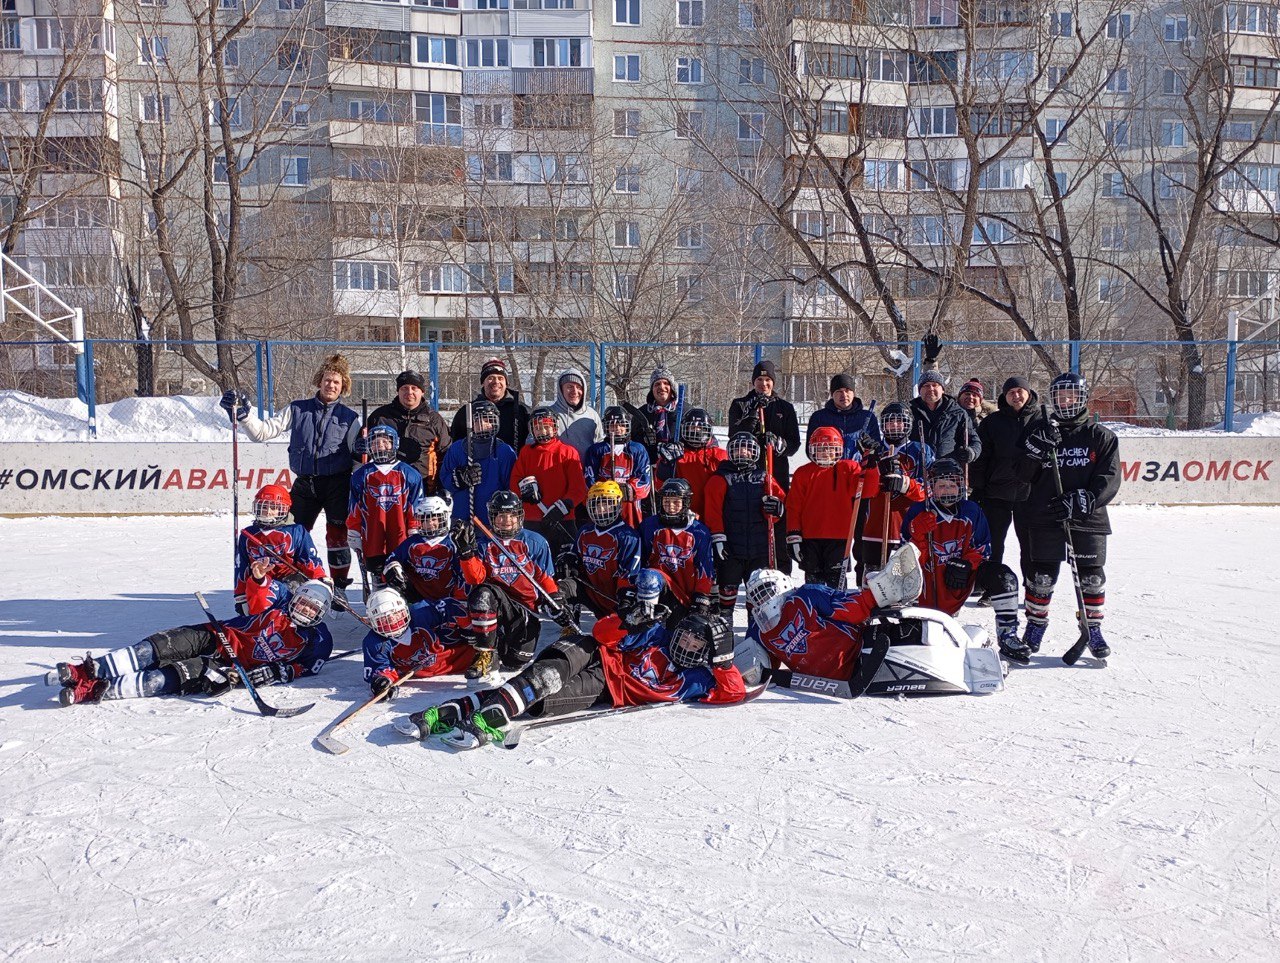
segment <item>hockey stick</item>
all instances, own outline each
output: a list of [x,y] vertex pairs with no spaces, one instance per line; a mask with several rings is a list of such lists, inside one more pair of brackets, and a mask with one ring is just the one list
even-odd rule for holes
[[299,715],[313,708],[316,703],[285,709],[281,709],[271,706],[262,699],[247,673],[235,655],[234,651],[226,635],[224,626],[211,611],[202,592],[195,592],[195,598],[202,608],[212,627],[222,650],[233,666],[260,713],[265,716],[275,716],[286,718]]
[[509,549],[505,546],[501,542],[488,526],[473,514],[471,521],[491,542],[499,551],[531,584],[539,595],[544,599],[554,612],[558,613],[562,611],[562,607],[555,600],[530,574]]
[[232,434],[233,477],[232,482],[233,510],[233,538],[232,542],[233,554],[233,587],[235,583],[236,569],[236,549],[239,533],[239,487],[238,482],[239,464],[238,441],[238,428],[236,418],[236,407],[233,406],[232,410],[228,412]]
[[350,747],[334,738],[333,734],[366,709],[383,700],[398,686],[413,676],[415,670],[409,669],[398,677],[390,686],[349,711],[323,729],[316,738],[317,744],[331,754],[338,755],[346,753]]
[[[758,413],[763,443],[765,447],[766,473],[763,486],[766,495],[771,494],[771,485],[773,478],[774,461],[773,456],[773,447],[768,441],[764,408],[758,408]],[[775,526],[776,520],[765,511],[764,516],[766,522],[769,568],[776,569],[777,565],[776,556],[776,541]]]
[[[1069,666],[1075,665],[1090,641],[1090,628],[1074,546],[1072,531],[1069,520],[1063,519],[1062,526],[1065,538],[1067,559],[1071,572],[1078,608],[1077,617],[1080,630],[1080,635],[1073,645],[1063,654],[1062,661]],[[1056,494],[1060,499],[1064,492],[1058,460],[1057,446],[1055,444],[1052,454],[1051,465]],[[1049,419],[1047,406],[1041,404],[1042,417],[1048,425]]]
[[848,699],[858,698],[865,693],[885,659],[890,643],[889,635],[876,625],[872,625],[876,631],[871,649],[862,653],[854,672],[849,680],[835,680],[784,669],[774,670],[771,677],[773,684],[779,687]]
[[[362,420],[361,437],[364,441],[361,459],[361,464],[367,464],[368,458],[368,408],[367,399],[362,397],[361,401],[362,411]],[[357,557],[361,573],[363,599],[367,600],[370,593],[370,581],[364,557],[362,544],[362,550]]]
[[[267,555],[290,568],[294,573],[307,576],[293,560],[280,554],[271,546],[252,533],[246,531],[245,534],[248,541],[264,550]],[[349,614],[358,621],[372,629],[371,623],[353,610],[348,602],[338,606],[338,598],[335,594],[332,604],[334,608]]]
[[[880,569],[882,570],[886,567],[889,553],[889,540],[890,520],[892,513],[892,502],[893,494],[887,490],[883,492],[884,498],[884,516],[882,524],[881,554]],[[890,445],[888,458],[892,460],[897,458],[897,445]]]

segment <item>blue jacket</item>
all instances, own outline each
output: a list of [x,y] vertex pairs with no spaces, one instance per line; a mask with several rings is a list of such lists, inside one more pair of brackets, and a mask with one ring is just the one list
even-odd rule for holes
[[844,443],[843,458],[849,459],[857,456],[857,437],[864,431],[868,432],[878,441],[883,441],[877,417],[870,409],[864,408],[861,399],[855,398],[849,409],[844,411],[837,409],[833,401],[829,400],[824,407],[815,411],[809,419],[806,436],[806,448],[814,432],[821,427],[833,427],[841,433]]
[[288,449],[291,472],[299,476],[309,475],[324,476],[347,474],[353,470],[355,458],[354,451],[360,428],[358,413],[337,401],[326,405],[314,396],[310,398],[291,402],[292,423]]
[[[514,449],[504,441],[495,438],[487,442],[476,441],[474,445],[475,460],[482,468],[482,479],[475,491],[476,500],[475,515],[486,525],[490,524],[488,513],[488,500],[497,490],[509,488],[516,457]],[[454,483],[454,470],[467,464],[467,445],[464,441],[449,445],[442,462],[439,474],[440,486],[453,497],[452,516],[455,521],[469,519],[472,513],[471,494],[466,488],[459,489]]]

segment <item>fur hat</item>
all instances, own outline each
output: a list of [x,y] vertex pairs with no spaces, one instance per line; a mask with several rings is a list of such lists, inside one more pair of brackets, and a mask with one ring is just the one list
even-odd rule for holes
[[349,394],[351,390],[351,383],[349,363],[341,354],[334,354],[324,360],[313,378],[313,385],[318,389],[325,374],[330,372],[338,374],[342,381],[341,395]]

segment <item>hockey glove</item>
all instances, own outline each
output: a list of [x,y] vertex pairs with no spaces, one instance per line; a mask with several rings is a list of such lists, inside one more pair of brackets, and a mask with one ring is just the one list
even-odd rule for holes
[[882,461],[880,469],[880,481],[881,489],[895,495],[903,495],[908,489],[909,485],[907,477],[900,473],[896,460],[886,460]]
[[952,451],[952,456],[956,461],[962,465],[970,463],[974,460],[974,453],[973,449],[967,446],[958,446]]
[[382,577],[388,586],[404,594],[408,587],[408,582],[402,565],[397,561],[390,561],[383,568]]
[[658,444],[656,432],[650,424],[643,430],[642,437],[642,444],[650,451],[655,450]]
[[782,499],[773,495],[764,495],[761,501],[762,509],[765,514],[773,518],[781,518],[784,514],[784,504]]
[[924,355],[924,363],[930,363],[936,361],[940,354],[943,346],[939,337],[935,334],[929,333],[922,339],[922,343]]
[[237,421],[244,421],[249,415],[248,397],[244,393],[233,390],[228,390],[222,395],[220,406]]
[[727,553],[727,537],[723,534],[713,534],[712,541],[713,554],[717,563],[724,563]]
[[575,551],[571,548],[565,548],[555,561],[556,570],[564,579],[577,579],[581,573],[580,561]]
[[861,431],[857,437],[857,448],[863,464],[868,464],[879,461],[885,451],[883,444],[867,431]]
[[797,564],[801,563],[802,551],[802,539],[800,535],[796,534],[789,534],[786,538],[788,549],[793,559]]
[[354,554],[362,557],[362,538],[361,533],[355,530],[347,529],[347,545],[350,551]]
[[385,697],[389,700],[395,699],[398,693],[398,687],[394,686],[395,676],[390,670],[383,670],[374,674],[370,680],[371,693],[375,696],[381,696],[384,692],[389,694]]
[[658,452],[661,458],[670,463],[676,463],[683,455],[685,450],[683,444],[679,442],[664,442],[658,446]]
[[623,500],[625,504],[634,502],[636,498],[636,490],[633,484],[628,481],[623,481],[618,483],[623,493]]
[[1024,451],[1033,459],[1043,464],[1047,465],[1054,456],[1054,452],[1062,440],[1061,435],[1056,426],[1051,423],[1042,423],[1034,430],[1028,433],[1023,442]]
[[569,508],[563,500],[552,503],[546,510],[543,519],[545,522],[553,524],[560,522],[568,516],[569,512]]
[[765,435],[765,444],[773,448],[776,454],[782,455],[786,454],[787,443],[785,439],[780,436],[770,432]]
[[[246,670],[249,680],[256,689],[281,683],[291,683],[295,677],[295,670],[292,664],[280,663],[271,663]],[[233,670],[229,677],[232,686],[243,684],[239,674]]]
[[542,501],[539,483],[535,477],[528,476],[519,480],[518,485],[518,491],[522,501],[528,504],[537,504]]
[[968,586],[970,577],[972,573],[972,564],[965,559],[954,559],[947,562],[944,569],[944,582],[947,588],[957,591],[963,590]]
[[1095,497],[1092,492],[1084,489],[1075,489],[1057,497],[1051,502],[1050,509],[1055,519],[1060,522],[1070,522],[1076,519],[1082,519],[1092,514],[1095,506]]
[[552,619],[563,628],[576,628],[576,624],[569,606],[567,605],[563,596],[560,592],[555,592],[552,597],[557,608],[553,609],[548,605]]
[[923,511],[910,520],[910,534],[913,540],[916,536],[927,536],[934,532],[938,525],[938,517],[931,512]]
[[481,484],[483,477],[483,469],[478,463],[468,462],[467,464],[454,469],[453,476],[454,487],[460,490],[473,488]]
[[713,619],[712,624],[712,646],[710,662],[713,668],[726,666],[732,664],[734,653],[734,636],[727,623],[724,619]]
[[713,602],[711,596],[704,594],[695,594],[692,600],[690,610],[692,614],[711,615]]
[[473,558],[478,555],[476,532],[474,527],[468,520],[459,520],[452,523],[451,534],[459,561]]

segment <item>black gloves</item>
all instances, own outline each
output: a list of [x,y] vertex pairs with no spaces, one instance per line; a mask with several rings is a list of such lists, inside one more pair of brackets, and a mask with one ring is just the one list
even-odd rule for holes
[[464,520],[459,520],[452,523],[451,534],[459,560],[464,560],[476,557],[478,553],[475,527],[468,521]]
[[787,536],[787,543],[788,549],[794,561],[798,564],[802,562],[802,537],[798,534],[793,533]]
[[765,445],[772,447],[777,454],[782,455],[786,454],[787,443],[785,439],[769,431],[765,436]]
[[679,442],[664,442],[657,446],[658,453],[662,459],[670,463],[676,463],[683,455],[685,450],[683,444]]
[[568,516],[569,512],[567,507],[563,501],[556,501],[546,509],[543,519],[546,522],[554,524],[560,522]]
[[1069,522],[1075,519],[1082,519],[1092,514],[1095,507],[1095,496],[1091,491],[1084,489],[1075,489],[1055,498],[1050,504],[1050,510],[1054,518],[1060,522]]
[[541,502],[541,495],[540,486],[536,478],[530,477],[519,480],[518,487],[518,492],[523,502],[527,504],[537,504]]
[[[278,663],[271,663],[246,670],[250,681],[256,689],[280,683],[290,683],[295,677],[295,670],[292,664]],[[232,685],[242,684],[239,673],[232,670],[229,676]]]
[[453,473],[454,486],[459,489],[470,489],[479,485],[483,478],[483,469],[477,462],[469,462],[455,469]]
[[943,346],[941,341],[936,334],[928,333],[922,340],[922,345],[924,353],[924,362],[928,363],[936,361],[941,352]]
[[556,607],[552,609],[551,616],[556,623],[563,628],[577,628],[576,623],[572,614],[561,593],[557,592],[551,597]]
[[390,586],[403,594],[408,589],[408,581],[403,568],[399,562],[393,560],[384,565],[381,578]]
[[784,514],[784,503],[782,499],[773,495],[764,495],[761,501],[763,512],[768,515],[774,518],[781,518]]
[[868,464],[874,461],[878,461],[885,451],[884,445],[869,432],[864,430],[857,435],[857,446],[864,464]]
[[248,398],[244,393],[233,390],[228,390],[222,395],[220,406],[232,417],[237,421],[243,421],[249,416]]
[[370,687],[373,695],[378,696],[388,692],[387,699],[394,699],[396,695],[396,687],[394,684],[394,680],[390,674],[384,671],[376,673],[370,678]]
[[964,465],[974,461],[974,453],[973,449],[967,446],[958,446],[952,451],[952,456],[959,464]]
[[727,537],[723,534],[713,534],[712,539],[712,544],[713,552],[716,562],[720,563],[724,563],[727,553]]
[[896,458],[887,458],[881,460],[879,467],[880,475],[880,483],[882,490],[898,495],[904,494],[908,490],[909,484],[908,478],[901,474],[899,463]]
[[1061,444],[1062,438],[1060,431],[1052,422],[1042,422],[1023,439],[1023,447],[1027,454],[1033,459],[1047,465],[1054,456],[1056,448]]
[[969,561],[962,559],[953,559],[946,563],[944,571],[944,581],[947,588],[954,590],[962,590],[967,587],[972,573],[972,566]]
[[717,618],[711,621],[713,626],[711,630],[712,637],[711,664],[713,668],[726,666],[732,663],[734,652],[734,637],[725,620]]

